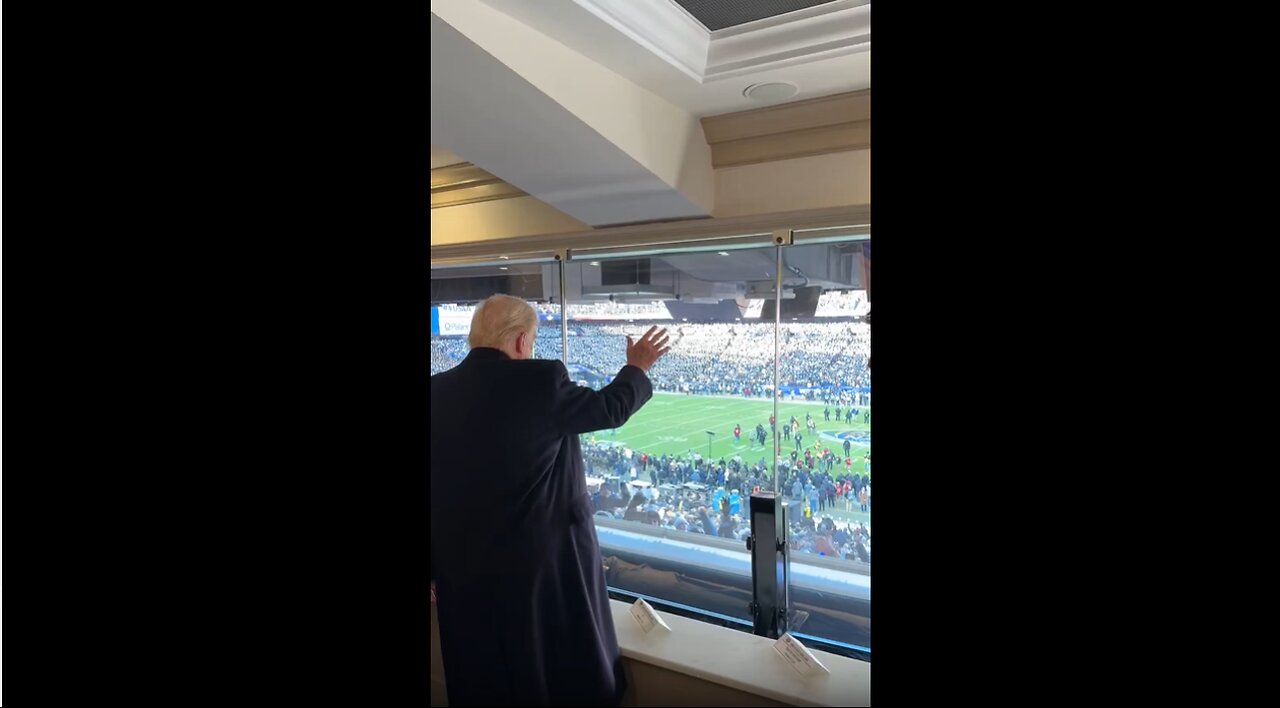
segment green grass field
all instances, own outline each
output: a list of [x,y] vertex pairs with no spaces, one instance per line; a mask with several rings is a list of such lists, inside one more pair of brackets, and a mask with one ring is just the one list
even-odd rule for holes
[[[768,435],[772,403],[768,400],[723,398],[658,392],[625,426],[612,432],[605,429],[585,437],[600,442],[613,442],[652,456],[687,456],[692,452],[708,456],[708,431],[716,432],[709,449],[712,460],[729,459],[738,454],[746,465],[757,463],[762,457],[771,465],[773,452],[772,438],[768,436],[765,449],[748,442],[757,424],[763,424]],[[823,403],[782,401],[779,405],[779,430],[793,415],[799,420],[805,447],[812,448],[814,442],[804,428],[805,414],[810,413],[814,418],[822,445],[843,456],[843,440],[835,436],[844,431],[867,433],[870,426],[862,422],[862,414],[870,408],[860,407],[852,423],[822,420]],[[854,441],[851,448],[852,472],[865,473],[863,457],[870,449],[868,444]],[[836,511],[823,512],[840,521],[869,521],[869,515],[856,510],[844,511],[838,501]],[[795,448],[794,440],[781,440],[784,460]],[[742,442],[734,443],[733,430],[736,423],[742,427]]]

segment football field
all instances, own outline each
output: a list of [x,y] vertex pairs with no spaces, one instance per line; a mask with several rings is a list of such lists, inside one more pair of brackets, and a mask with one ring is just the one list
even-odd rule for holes
[[[745,399],[656,392],[653,397],[625,426],[614,431],[603,430],[585,437],[601,442],[611,442],[651,456],[708,456],[710,439],[710,458],[716,461],[740,456],[743,463],[749,466],[764,458],[767,466],[772,464],[773,445],[768,419],[772,412],[772,402],[766,399]],[[847,437],[851,442],[852,472],[865,474],[863,456],[869,452],[869,425],[863,422],[863,414],[870,408],[861,406],[851,423],[846,423],[835,420],[833,405],[831,422],[823,420],[823,403],[781,401],[779,405],[778,430],[794,415],[799,421],[804,447],[813,450],[816,456],[824,446],[842,458],[839,470],[843,471],[843,442]],[[835,512],[829,509],[819,515],[831,515],[838,521],[869,521],[869,515],[856,510],[845,512],[843,503],[837,500]],[[813,415],[821,447],[815,449],[813,440],[804,426],[806,413]],[[757,424],[763,424],[766,432],[766,446],[762,447],[751,440]],[[792,440],[781,440],[783,458],[788,460],[791,451],[796,450],[793,431]],[[735,442],[733,432],[735,424],[741,426],[741,441]]]

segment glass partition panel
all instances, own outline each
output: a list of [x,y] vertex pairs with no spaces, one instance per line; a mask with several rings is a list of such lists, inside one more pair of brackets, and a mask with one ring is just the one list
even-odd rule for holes
[[539,319],[534,355],[539,358],[561,358],[558,294],[558,262],[509,264],[499,261],[489,264],[450,268],[431,268],[430,292],[430,342],[431,352],[430,371],[433,375],[449,369],[461,362],[469,352],[467,337],[475,307],[481,301],[493,294],[506,294],[525,299],[538,311]]
[[[783,267],[780,334],[780,422],[783,427],[783,457],[778,478],[790,502],[790,534],[793,607],[809,614],[807,622],[793,628],[796,632],[865,649],[871,640],[869,624],[871,536],[870,491],[871,413],[869,304],[863,254],[870,241],[864,235],[840,240],[825,233],[823,238],[782,249]],[[821,583],[805,579],[820,576]]]
[[860,228],[795,232],[795,245],[780,248],[746,237],[729,245],[640,250],[616,249],[562,262],[502,261],[431,270],[431,374],[456,366],[469,352],[466,339],[475,305],[490,294],[505,293],[529,300],[540,317],[533,356],[562,359],[576,383],[598,389],[608,384],[626,361],[626,335],[637,338],[653,325],[667,329],[672,350],[649,370],[655,396],[622,427],[591,432],[579,438],[609,588],[739,626],[749,626],[751,597],[748,500],[753,490],[775,491],[788,497],[793,634],[870,652],[871,432],[869,289],[870,237]]
[[777,250],[762,239],[757,247],[699,250],[686,245],[678,251],[570,261],[566,266],[568,337],[567,366],[582,385],[605,386],[626,362],[626,335],[637,338],[653,326],[667,329],[671,350],[648,371],[655,396],[622,427],[583,435],[581,440],[610,587],[745,622],[750,620],[750,560],[744,543],[749,531],[747,497],[755,490],[772,488],[773,441],[771,434],[775,313],[762,305],[775,291]]

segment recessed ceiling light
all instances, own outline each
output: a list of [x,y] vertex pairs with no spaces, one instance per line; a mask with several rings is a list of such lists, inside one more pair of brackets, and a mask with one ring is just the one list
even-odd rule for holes
[[601,264],[597,261],[593,261],[589,263],[589,265],[594,266],[598,266]]
[[503,260],[509,260],[509,257],[505,256],[500,256],[499,258]]
[[765,102],[782,100],[795,96],[798,92],[798,86],[790,82],[767,82],[749,85],[743,92],[744,96],[753,100]]

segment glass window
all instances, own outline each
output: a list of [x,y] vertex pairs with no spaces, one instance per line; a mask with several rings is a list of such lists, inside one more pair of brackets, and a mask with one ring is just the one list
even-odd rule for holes
[[784,426],[784,456],[778,476],[789,502],[789,532],[792,555],[792,606],[810,615],[794,632],[863,648],[869,647],[869,624],[871,536],[870,432],[871,402],[869,367],[870,328],[866,319],[869,309],[862,255],[865,242],[845,239],[800,244],[782,249],[783,267],[780,334],[780,420]]
[[749,532],[747,498],[755,489],[770,489],[773,447],[770,428],[774,326],[771,315],[762,320],[762,302],[775,288],[776,250],[762,234],[750,248],[715,246],[639,255],[574,259],[565,265],[569,330],[568,367],[585,385],[602,386],[625,364],[626,334],[637,338],[653,325],[667,329],[672,350],[650,369],[655,396],[621,428],[582,436],[581,442],[596,510],[597,529],[612,588],[697,609],[745,623],[750,621],[751,585],[745,539]]
[[454,367],[470,353],[467,338],[475,306],[482,300],[494,294],[507,294],[526,299],[537,310],[539,318],[534,354],[537,358],[561,358],[561,344],[559,328],[559,305],[555,303],[558,292],[558,264],[553,262],[543,263],[496,263],[450,268],[432,268],[430,298],[430,375],[436,374]]
[[672,350],[649,371],[655,396],[622,427],[579,436],[609,588],[744,628],[750,626],[751,560],[744,541],[749,533],[748,497],[755,491],[774,491],[786,497],[791,547],[791,632],[802,638],[815,638],[869,652],[871,527],[870,418],[869,236],[845,228],[796,233],[796,245],[775,247],[769,234],[671,248],[574,250],[566,263],[534,259],[431,269],[431,374],[456,366],[469,352],[466,340],[475,303],[496,292],[529,300],[540,316],[534,357],[563,360],[576,383],[598,389],[608,384],[626,361],[626,336],[638,337],[653,325],[668,329]]

